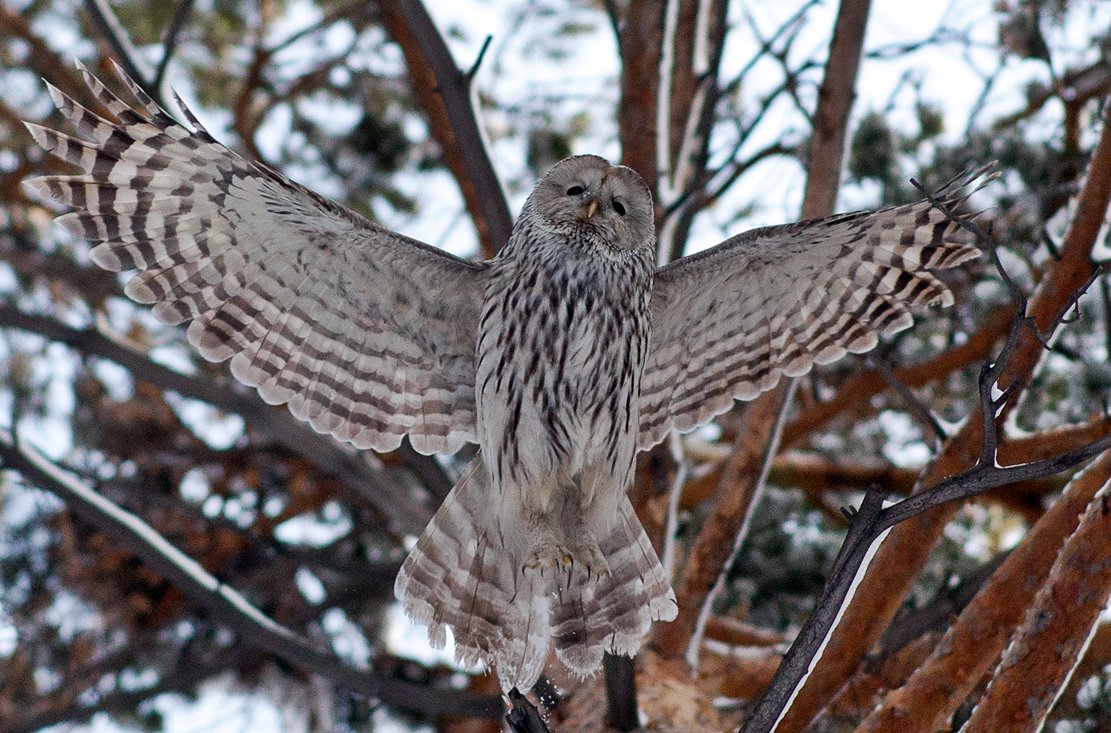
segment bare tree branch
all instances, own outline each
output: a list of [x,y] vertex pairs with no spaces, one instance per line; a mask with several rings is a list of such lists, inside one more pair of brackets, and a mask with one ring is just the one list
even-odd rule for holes
[[185,375],[154,362],[122,342],[110,338],[94,328],[76,329],[49,317],[25,313],[12,305],[0,304],[0,326],[28,331],[67,345],[84,354],[109,359],[128,369],[136,378],[190,398],[201,400],[229,413],[240,415],[252,429],[275,440],[290,450],[307,458],[342,481],[356,499],[377,505],[406,532],[419,533],[431,515],[430,510],[413,499],[410,490],[393,479],[387,472],[373,466],[360,454],[346,450],[328,436],[317,434],[282,408],[268,405],[253,393],[233,389],[210,380]]
[[467,73],[457,67],[440,33],[420,0],[400,0],[381,6],[383,21],[393,38],[402,47],[413,80],[414,92],[429,115],[432,133],[444,148],[446,161],[460,187],[476,226],[484,254],[490,258],[507,242],[512,228],[512,218],[499,180],[490,158],[478,118],[472,83],[478,60]]
[[829,215],[835,208],[845,146],[846,129],[850,110],[856,95],[855,87],[863,46],[864,34],[870,10],[870,0],[841,0],[830,46],[830,51],[815,113],[812,119],[812,136],[809,148],[808,172],[801,217],[805,219]]
[[196,0],[180,0],[174,15],[163,37],[163,55],[155,72],[152,82],[152,86],[160,90],[165,79],[165,75],[176,48],[181,33],[192,11]]
[[607,702],[606,721],[609,726],[619,731],[633,731],[640,727],[637,705],[637,692],[634,662],[632,658],[608,653],[603,657],[603,672],[605,681]]
[[34,450],[7,437],[0,437],[0,459],[5,469],[18,472],[30,483],[57,494],[75,514],[131,549],[149,566],[172,582],[194,603],[204,608],[217,620],[240,635],[245,642],[264,650],[307,672],[320,675],[346,688],[381,700],[400,709],[414,710],[432,717],[448,714],[462,714],[486,718],[500,715],[501,705],[497,698],[481,697],[449,688],[436,688],[383,676],[374,669],[360,670],[269,618],[236,590],[225,584],[172,545],[140,518],[122,509],[66,474]]

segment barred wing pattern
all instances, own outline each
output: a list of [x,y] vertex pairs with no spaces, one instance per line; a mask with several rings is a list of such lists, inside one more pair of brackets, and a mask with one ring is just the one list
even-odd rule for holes
[[[928,271],[950,268],[980,255],[967,234],[928,201],[747,231],[709,250],[676,261],[658,270],[653,284],[651,344],[642,382],[638,447],[644,451],[662,441],[671,429],[687,432],[728,410],[735,399],[751,399],[774,386],[782,376],[795,377],[850,353],[862,353],[875,347],[879,335],[889,335],[911,326],[910,306],[953,303],[952,293]],[[934,197],[946,206],[962,207],[972,192],[991,179],[986,166],[948,182]]]
[[317,429],[362,448],[394,450],[406,433],[420,453],[450,452],[475,439],[474,352],[486,269],[390,231],[290,181],[265,166],[247,161],[216,142],[181,104],[196,132],[179,125],[120,71],[139,108],[125,103],[82,67],[85,83],[116,121],[104,120],[50,86],[57,107],[90,143],[29,123],[28,128],[41,147],[82,169],[82,174],[45,176],[26,183],[35,192],[55,198],[77,209],[58,220],[78,235],[99,244],[91,251],[94,262],[110,270],[139,269],[124,291],[137,302],[153,304],[156,317],[170,324],[188,323],[187,338],[209,361],[231,360],[232,373],[272,404],[288,403],[291,412]]

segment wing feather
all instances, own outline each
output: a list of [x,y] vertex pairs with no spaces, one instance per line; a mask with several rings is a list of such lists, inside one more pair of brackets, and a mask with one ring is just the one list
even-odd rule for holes
[[291,412],[317,429],[362,448],[393,449],[407,433],[416,451],[451,452],[475,438],[474,353],[486,269],[390,231],[294,183],[269,168],[245,160],[213,140],[184,105],[180,106],[195,130],[181,126],[120,71],[134,101],[124,102],[82,67],[85,83],[114,119],[103,119],[51,86],[52,99],[84,140],[29,123],[28,128],[42,148],[81,169],[76,175],[49,175],[26,182],[31,190],[74,207],[59,223],[95,244],[91,256],[98,265],[112,271],[138,270],[124,291],[167,323],[186,325],[187,338],[207,360],[231,360],[231,372],[272,404],[288,403]]
[[[657,271],[653,287],[651,345],[642,380],[638,447],[643,450],[661,442],[671,429],[688,432],[730,408],[735,399],[751,399],[776,385],[782,376],[795,377],[850,353],[862,353],[875,347],[879,339],[911,326],[910,306],[952,305],[952,293],[929,271],[952,268],[980,254],[966,233],[927,200],[912,204],[748,231],[704,252],[677,260]],[[963,207],[972,193],[992,178],[989,165],[955,178],[936,192],[935,198],[949,207]]]

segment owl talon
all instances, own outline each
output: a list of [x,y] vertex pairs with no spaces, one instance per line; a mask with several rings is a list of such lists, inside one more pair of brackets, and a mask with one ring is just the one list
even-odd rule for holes
[[571,554],[575,557],[575,562],[579,567],[581,571],[585,571],[588,582],[601,579],[610,574],[608,564],[596,541],[590,537],[572,547]]
[[523,566],[523,572],[538,572],[541,577],[545,577],[545,570],[550,569],[556,572],[570,572],[574,564],[573,554],[566,548],[560,545],[553,540],[538,540],[534,545]]

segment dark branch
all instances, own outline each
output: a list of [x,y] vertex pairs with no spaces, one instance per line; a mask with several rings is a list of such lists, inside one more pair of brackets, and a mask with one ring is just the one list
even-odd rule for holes
[[153,99],[157,100],[164,109],[171,109],[167,99],[161,94],[157,85],[151,82],[155,76],[154,72],[141,56],[133,44],[107,0],[85,0],[84,6],[98,34],[109,44],[122,68]]
[[551,733],[538,710],[517,688],[512,688],[508,694],[511,705],[511,711],[504,717],[512,733]]
[[163,55],[155,72],[152,85],[156,89],[161,89],[168,66],[176,49],[177,43],[194,6],[196,0],[181,0],[163,38]]
[[193,603],[209,612],[213,619],[231,629],[247,643],[276,656],[307,673],[318,674],[345,688],[380,700],[393,707],[415,711],[431,717],[451,714],[490,718],[500,715],[501,705],[499,699],[448,688],[437,688],[390,678],[372,669],[357,669],[265,615],[236,590],[225,584],[175,547],[139,517],[124,510],[70,476],[35,451],[8,438],[0,438],[0,459],[5,469],[18,472],[30,483],[58,495],[75,514],[136,553],[144,562],[171,582]]
[[619,731],[632,731],[640,728],[637,705],[637,689],[633,658],[606,653],[603,659],[603,664],[607,704],[606,721],[608,725]]
[[898,616],[880,638],[878,655],[882,658],[888,658],[921,636],[932,631],[944,631],[972,600],[992,575],[1010,555],[1010,550],[998,554],[978,568],[955,587],[944,587],[925,606]]
[[[317,466],[340,479],[359,501],[366,501],[380,508],[405,531],[418,533],[431,516],[429,510],[413,499],[409,490],[391,477],[389,473],[373,466],[358,454],[346,450],[329,437],[314,432],[282,408],[267,405],[253,393],[237,391],[213,381],[182,374],[152,361],[144,355],[92,328],[76,329],[49,317],[25,313],[8,304],[0,304],[0,326],[32,332],[71,347],[83,354],[109,359],[129,370],[136,378],[187,397],[206,402],[226,412],[240,415],[251,429],[271,438],[290,450],[311,460]],[[427,462],[435,459],[421,456],[420,473],[427,476]]]

